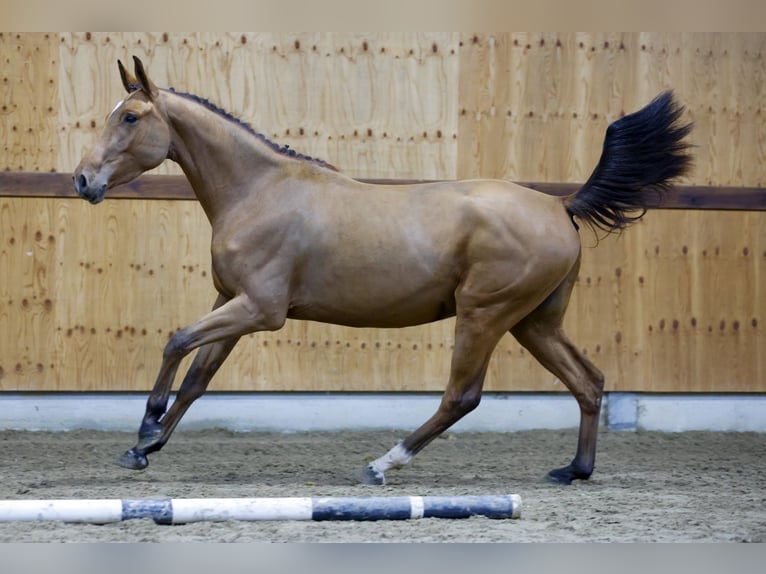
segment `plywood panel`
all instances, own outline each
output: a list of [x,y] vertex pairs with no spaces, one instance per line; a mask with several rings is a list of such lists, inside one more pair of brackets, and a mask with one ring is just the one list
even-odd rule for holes
[[[0,295],[3,330],[2,389],[75,389],[132,388],[138,384],[146,384],[144,372],[151,348],[167,338],[169,331],[195,315],[194,302],[203,292],[209,299],[210,286],[192,280],[206,271],[197,267],[198,252],[204,248],[206,229],[178,240],[177,229],[188,229],[198,217],[195,203],[165,205],[161,203],[108,205],[97,213],[74,200],[24,200],[0,203],[3,233],[1,253],[3,269],[13,271],[4,275]],[[161,284],[174,285],[173,291],[156,288]],[[135,241],[142,234],[152,237],[149,241]],[[185,297],[175,297],[175,289]]]
[[0,157],[0,170],[49,171],[56,167],[56,125],[58,86],[57,71],[59,67],[56,52],[56,34],[42,33],[0,33],[0,76],[0,138],[2,153]]
[[533,34],[497,33],[462,36],[460,87],[461,91],[459,175],[463,177],[483,176],[532,181],[584,181],[597,161],[607,123],[643,106],[662,90],[673,89],[688,109],[687,119],[697,123],[693,135],[697,160],[690,182],[726,185],[762,185],[766,167],[764,152],[766,130],[763,119],[766,34],[620,33]]
[[683,95],[696,126],[697,156],[696,180],[700,183],[708,181],[725,182],[737,185],[761,184],[766,178],[764,159],[766,132],[763,115],[766,104],[766,66],[763,59],[766,54],[766,34],[716,34],[686,34],[680,55],[684,72],[679,78]]
[[[648,367],[652,372],[665,372],[670,384],[689,384],[705,389],[716,380],[736,381],[758,379],[762,380],[764,339],[759,325],[765,309],[763,295],[757,292],[763,284],[763,219],[753,219],[753,214],[740,214],[736,217],[720,212],[706,216],[688,211],[677,227],[671,227],[665,214],[659,215],[651,235],[646,236],[645,260],[655,268],[658,277],[674,273],[678,281],[665,290],[647,290],[644,332],[646,336]],[[760,258],[752,256],[755,252],[762,253]]]
[[583,181],[589,174],[599,155],[604,131],[609,122],[647,102],[634,94],[638,65],[631,48],[636,36],[627,34],[514,34],[477,34],[464,39],[461,72],[461,110],[460,141],[466,148],[460,155],[460,176],[504,177],[525,181]]

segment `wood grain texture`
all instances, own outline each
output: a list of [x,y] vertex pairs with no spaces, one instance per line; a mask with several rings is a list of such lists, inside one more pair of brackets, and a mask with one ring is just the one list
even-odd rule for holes
[[694,121],[695,167],[685,184],[761,187],[766,175],[766,130],[763,119],[766,90],[766,34],[630,33],[525,33],[463,34],[461,55],[458,177],[493,177],[530,181],[584,181],[597,161],[606,127],[612,121],[643,106],[662,90],[673,89],[687,108],[687,119]]
[[0,157],[0,170],[13,170],[37,172],[55,170],[57,150],[55,145],[57,124],[56,119],[58,108],[58,76],[59,64],[56,51],[56,33],[0,33],[0,115],[0,138],[2,153]]
[[[562,192],[585,180],[598,159],[607,124],[642,106],[663,89],[673,88],[694,122],[695,168],[673,195],[672,209],[651,210],[640,224],[591,248],[595,240],[585,231],[583,264],[565,325],[573,340],[606,372],[608,390],[667,392],[766,392],[764,324],[766,320],[766,238],[763,206],[766,183],[765,68],[766,34],[698,33],[245,33],[46,33],[0,34],[0,137],[0,232],[0,389],[21,391],[146,390],[152,385],[168,335],[207,311],[214,297],[209,268],[209,225],[197,203],[167,199],[190,196],[177,168],[168,162],[137,183],[114,192],[130,201],[107,201],[96,208],[71,197],[70,173],[100,130],[107,113],[123,95],[115,60],[143,57],[156,83],[207,97],[279,143],[326,160],[355,177],[369,179],[439,179],[499,177]],[[440,391],[445,385],[453,336],[453,321],[401,330],[361,330],[292,321],[280,332],[245,337],[215,379],[214,390],[399,391]],[[493,357],[486,386],[490,390],[565,390],[508,336]]]

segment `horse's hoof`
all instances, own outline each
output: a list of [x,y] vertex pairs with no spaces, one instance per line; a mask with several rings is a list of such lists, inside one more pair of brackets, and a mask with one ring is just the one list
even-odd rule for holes
[[145,469],[148,465],[147,456],[134,448],[127,451],[115,461],[115,464],[124,468],[135,470],[140,470]]
[[577,470],[574,466],[568,464],[568,466],[552,470],[546,476],[547,481],[556,484],[571,485],[573,481],[577,479],[582,480],[587,480],[590,476],[591,473],[587,473],[582,471]]
[[385,484],[385,478],[384,473],[374,468],[369,464],[356,472],[355,477],[361,484],[381,486]]
[[565,475],[557,472],[557,470],[552,470],[545,476],[545,480],[550,483],[554,484],[571,485],[572,479]]

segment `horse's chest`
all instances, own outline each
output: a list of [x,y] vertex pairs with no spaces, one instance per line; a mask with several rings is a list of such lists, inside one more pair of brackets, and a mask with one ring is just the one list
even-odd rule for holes
[[250,291],[265,284],[284,283],[288,282],[291,255],[285,237],[278,232],[271,234],[252,234],[245,236],[230,236],[225,239],[215,238],[211,246],[212,270],[214,285],[219,292],[231,296],[244,291]]

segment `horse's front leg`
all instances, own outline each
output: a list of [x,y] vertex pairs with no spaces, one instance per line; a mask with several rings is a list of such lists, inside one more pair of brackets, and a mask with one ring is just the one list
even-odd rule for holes
[[[162,426],[159,421],[166,411],[172,385],[180,362],[183,357],[174,352],[171,346],[172,338],[165,348],[163,361],[154,386],[148,398],[145,414],[138,433],[139,439],[137,447],[145,449],[150,447],[162,433]],[[212,312],[219,308],[227,302],[229,299],[219,294],[212,308]],[[187,374],[187,379],[194,370],[193,365]],[[195,361],[200,358],[199,354]]]
[[[116,462],[121,466],[133,469],[144,469],[148,464],[146,455],[159,449],[167,440],[185,411],[196,398],[201,395],[215,372],[234,346],[241,335],[254,331],[278,328],[284,321],[284,315],[279,321],[274,314],[265,315],[245,294],[230,300],[220,297],[211,312],[193,324],[176,332],[165,347],[163,359],[155,385],[147,401],[147,408],[138,433],[138,443]],[[201,346],[207,346],[200,351],[184,380],[178,399],[165,418],[161,420],[166,410],[171,387],[181,360],[191,351]]]
[[116,462],[120,466],[132,469],[141,469],[147,467],[146,455],[160,449],[168,440],[183,416],[193,402],[204,394],[212,378],[228,356],[240,338],[233,337],[205,345],[200,348],[179,389],[176,399],[161,420],[156,415],[157,410],[152,410],[153,405],[149,405],[139,431],[139,439],[137,445],[122,455]]

